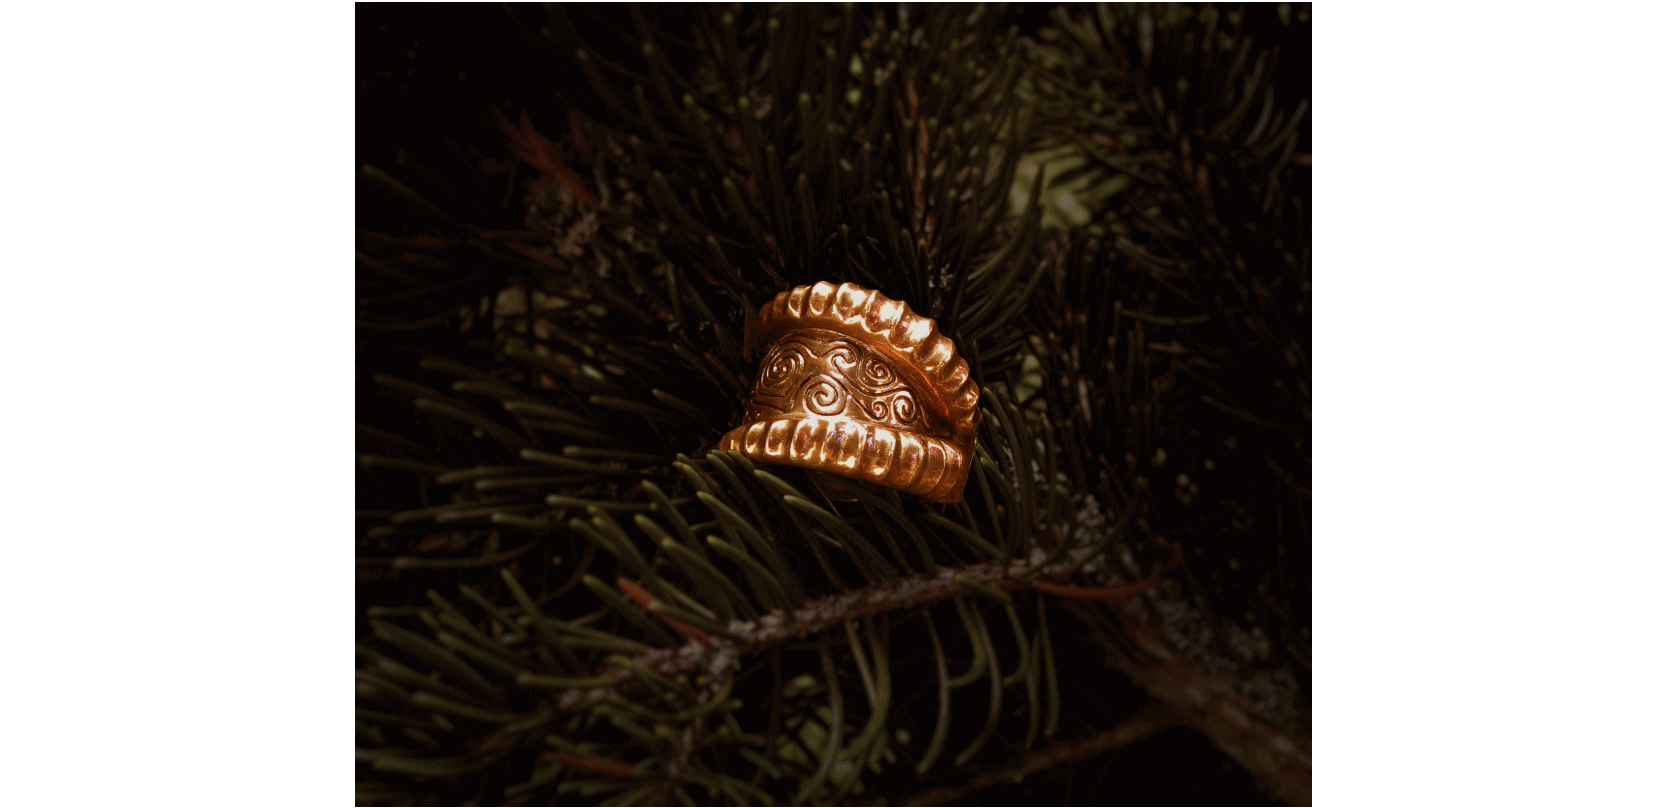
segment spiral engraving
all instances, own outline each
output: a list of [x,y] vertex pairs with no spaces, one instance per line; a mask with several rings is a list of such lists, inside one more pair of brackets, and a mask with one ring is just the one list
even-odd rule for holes
[[836,415],[844,412],[848,395],[836,378],[826,375],[818,375],[810,379],[800,391],[799,399],[807,410],[818,415]]
[[762,363],[756,384],[756,391],[767,395],[784,393],[801,375],[806,363],[806,352],[799,346],[785,341],[777,344]]
[[915,392],[888,358],[851,339],[830,332],[806,331],[784,336],[770,346],[760,364],[748,413],[749,419],[778,417],[798,411],[826,416],[840,415],[892,426],[922,426],[924,420]]
[[916,402],[910,392],[904,391],[893,397],[891,401],[891,410],[897,421],[906,424],[914,421],[917,414]]
[[884,389],[897,383],[897,376],[895,371],[886,363],[877,356],[870,355],[864,357],[858,368],[856,379],[859,383],[877,389]]
[[820,283],[785,291],[760,310],[749,341],[763,347],[743,423],[727,432],[718,448],[741,453],[755,463],[798,465],[898,489],[941,503],[960,501],[974,447],[979,417],[977,387],[967,378],[970,370],[932,321],[914,314],[907,305],[853,284]]
[[844,339],[836,339],[827,343],[827,350],[817,355],[822,358],[836,370],[842,374],[849,374],[860,362],[866,351],[855,343]]

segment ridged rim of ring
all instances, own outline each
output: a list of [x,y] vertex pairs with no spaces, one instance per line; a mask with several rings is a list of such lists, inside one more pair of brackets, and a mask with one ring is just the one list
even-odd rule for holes
[[854,338],[898,363],[901,369],[921,382],[919,394],[938,411],[953,433],[953,443],[969,452],[981,417],[978,386],[971,378],[967,361],[959,356],[953,341],[940,333],[934,320],[915,314],[907,304],[849,282],[836,286],[826,281],[782,292],[760,309],[754,331],[755,344],[763,348],[776,333],[788,330],[811,328],[828,329]]
[[902,490],[934,502],[959,502],[966,482],[971,451],[952,442],[922,434],[850,418],[795,414],[745,424],[729,431],[718,444],[719,450],[736,451],[761,464],[777,463],[805,467]]

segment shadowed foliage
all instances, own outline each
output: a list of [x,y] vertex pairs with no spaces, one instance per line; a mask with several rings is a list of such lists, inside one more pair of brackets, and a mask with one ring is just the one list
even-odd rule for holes
[[[358,803],[363,804],[711,804],[1001,801],[1308,802],[1309,532],[1308,7],[672,5],[361,8],[358,270]],[[953,337],[983,393],[977,452],[963,502],[947,506],[848,480],[838,500],[815,471],[760,465],[714,445],[741,418],[757,361],[746,339],[758,307],[783,289],[819,281],[854,282],[907,302]]]

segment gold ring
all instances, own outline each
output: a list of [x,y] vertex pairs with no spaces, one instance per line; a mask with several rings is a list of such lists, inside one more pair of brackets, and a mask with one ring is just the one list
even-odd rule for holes
[[753,333],[754,344],[765,348],[743,423],[723,436],[718,449],[738,451],[760,464],[776,463],[820,470],[901,490],[938,503],[960,502],[973,456],[980,417],[978,388],[952,340],[939,333],[934,320],[915,315],[906,304],[857,285],[819,283],[782,292],[760,309]]

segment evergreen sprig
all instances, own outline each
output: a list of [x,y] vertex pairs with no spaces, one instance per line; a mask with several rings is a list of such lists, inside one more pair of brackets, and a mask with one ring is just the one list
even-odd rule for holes
[[[1279,523],[1278,544],[1306,542],[1306,343],[1307,226],[1293,161],[1308,105],[1274,97],[1275,50],[1258,50],[1243,17],[1209,7],[1060,8],[1038,36],[1023,35],[1001,7],[781,6],[690,8],[613,16],[585,7],[508,11],[549,56],[549,75],[571,112],[562,122],[493,114],[525,181],[527,217],[514,231],[473,226],[389,171],[366,165],[360,178],[409,225],[403,233],[359,232],[362,385],[359,694],[360,803],[759,803],[942,798],[993,784],[992,772],[1034,773],[1129,743],[1177,722],[1201,730],[1282,800],[1307,799],[1306,715],[1290,662],[1307,666],[1306,638],[1279,561],[1218,551],[1217,526]],[[886,489],[791,468],[761,467],[714,444],[740,417],[754,366],[747,333],[756,307],[780,290],[821,280],[857,282],[909,303],[956,339],[984,393],[977,455],[963,502],[946,508]],[[1136,718],[1090,708],[1081,683],[1103,681],[1107,659],[1154,698]],[[1237,463],[1240,439],[1270,471],[1204,497],[1205,469]],[[1252,594],[1205,565],[1222,560],[1259,572]],[[1104,654],[1061,653],[1064,642],[1096,645]]]

